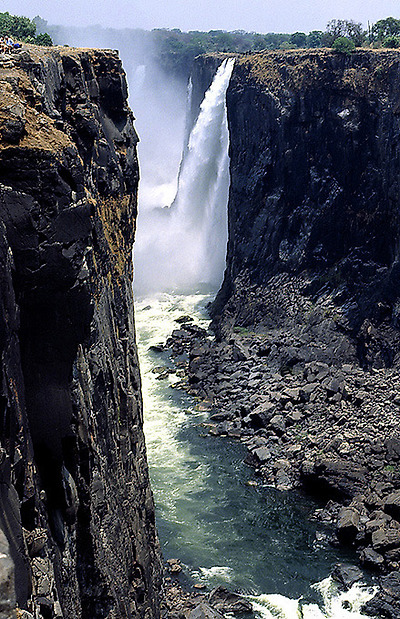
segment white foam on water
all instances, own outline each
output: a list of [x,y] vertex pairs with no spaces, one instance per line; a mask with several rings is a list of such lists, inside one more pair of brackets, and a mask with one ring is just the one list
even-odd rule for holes
[[361,611],[362,606],[376,594],[376,588],[363,585],[354,584],[348,592],[341,591],[333,579],[330,577],[312,586],[321,595],[321,603],[307,603],[300,599],[294,600],[279,594],[265,594],[258,596],[246,596],[252,603],[254,611],[263,619],[369,619]]
[[[157,490],[156,500],[159,507],[172,521],[184,523],[185,515],[183,506],[191,493],[199,491],[204,485],[208,473],[206,468],[191,455],[190,445],[177,438],[180,430],[187,422],[187,410],[176,402],[175,394],[166,386],[166,381],[157,379],[157,374],[151,372],[153,368],[163,363],[148,353],[149,348],[164,342],[174,329],[180,328],[175,318],[188,314],[196,317],[195,322],[204,328],[208,327],[209,319],[196,308],[204,304],[209,300],[209,296],[200,294],[186,295],[173,295],[165,293],[135,301],[135,315],[142,380],[142,387],[144,407],[144,427],[148,457],[152,477],[163,476],[170,481],[169,485],[154,483],[153,485]],[[205,413],[190,408],[191,423],[198,423],[205,419]],[[177,380],[175,376],[169,380]]]
[[227,566],[214,566],[210,568],[201,567],[199,568],[200,572],[207,584],[209,583],[212,584],[213,579],[216,578],[225,580],[227,582],[231,582],[233,575],[233,569]]

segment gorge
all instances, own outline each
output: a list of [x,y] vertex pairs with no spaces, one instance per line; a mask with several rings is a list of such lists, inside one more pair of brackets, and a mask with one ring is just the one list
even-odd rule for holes
[[[212,492],[222,500],[222,515],[209,543],[215,552],[224,527],[241,525],[241,490],[247,505],[245,532],[235,538],[236,553],[243,554],[252,531],[259,543],[283,514],[287,521],[320,505],[293,493],[299,485],[331,502],[322,515],[337,527],[337,539],[357,549],[364,566],[383,573],[371,616],[398,617],[400,526],[398,522],[399,457],[398,334],[398,52],[365,50],[346,58],[327,50],[243,55],[233,62],[220,54],[197,59],[193,70],[190,112],[194,135],[204,131],[207,110],[227,110],[228,126],[222,114],[217,127],[229,128],[231,177],[228,210],[228,250],[224,282],[211,308],[216,340],[209,337],[203,310],[194,322],[182,316],[215,292],[223,266],[220,254],[210,272],[206,250],[219,205],[227,205],[227,143],[215,127],[212,162],[205,157],[205,172],[195,177],[201,163],[192,154],[203,142],[192,136],[170,213],[159,203],[158,220],[149,220],[157,242],[142,254],[143,265],[156,276],[148,290],[158,292],[163,232],[169,237],[167,250],[184,249],[170,271],[186,271],[185,257],[196,236],[185,246],[183,216],[194,215],[193,229],[200,231],[199,207],[208,204],[209,210],[195,268],[179,280],[168,280],[164,301],[175,285],[174,297],[163,305],[159,300],[138,300],[144,352],[153,344],[153,370],[181,379],[183,389],[204,402],[196,412],[185,394],[172,413],[159,401],[155,407],[168,412],[146,441],[161,459],[158,476],[168,503],[175,503],[175,522],[186,528],[182,515],[190,511],[184,483],[166,477],[168,459],[186,460],[176,449],[188,446],[194,487],[199,503]],[[11,608],[18,600],[20,617],[158,617],[163,596],[163,574],[144,444],[141,388],[134,331],[131,252],[136,223],[138,169],[135,132],[121,63],[115,52],[61,48],[42,52],[31,46],[2,64],[1,139],[0,164],[2,228],[2,432],[1,489],[3,545],[7,569],[17,575],[15,590],[8,584]],[[305,590],[291,582],[285,592],[276,584],[256,582],[236,565],[185,556],[180,559],[209,586],[230,580],[245,594],[282,594],[279,602],[264,601],[263,616],[361,617],[360,604],[337,593],[318,607],[315,598],[298,602]],[[341,552],[329,548],[312,523],[304,525],[308,562],[312,562],[316,580],[324,578]],[[158,381],[145,360],[142,364],[143,384],[151,375],[168,400],[181,399]],[[165,347],[152,338],[165,336],[177,317],[179,326]],[[246,452],[237,439],[243,442],[259,478],[240,466]],[[200,184],[208,177],[225,180],[211,192]],[[286,541],[289,547],[304,543],[288,537],[286,523],[277,548]],[[191,298],[178,292],[194,293],[200,283],[214,286]],[[160,514],[160,530],[178,531]],[[252,565],[259,552],[256,542],[249,554]],[[268,571],[285,571],[272,560]],[[271,520],[262,520],[268,502]],[[196,112],[208,91],[208,103]],[[203,472],[215,485],[203,484]],[[165,220],[173,212],[176,226]]]

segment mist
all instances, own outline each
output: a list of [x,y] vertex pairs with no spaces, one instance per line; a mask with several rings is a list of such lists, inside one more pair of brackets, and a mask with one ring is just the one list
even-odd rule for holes
[[105,29],[95,26],[84,28],[70,28],[59,26],[48,28],[55,43],[81,47],[97,47],[118,49],[127,76],[129,91],[129,102],[136,119],[135,125],[140,141],[138,147],[140,172],[139,195],[139,211],[134,255],[135,269],[135,293],[169,289],[173,284],[171,255],[165,256],[160,250],[165,239],[166,212],[160,217],[161,208],[171,206],[177,191],[177,182],[185,136],[188,85],[186,79],[167,74],[156,62],[155,45],[143,31]]
[[216,288],[221,284],[224,270],[227,239],[227,205],[229,184],[228,131],[226,117],[225,94],[234,62],[225,63],[225,73],[221,70],[218,81],[209,90],[198,114],[193,115],[190,84],[186,79],[165,71],[156,60],[160,56],[154,47],[156,43],[142,31],[104,29],[95,27],[81,29],[58,27],[49,29],[56,43],[61,44],[67,41],[72,46],[118,48],[128,80],[130,105],[137,119],[136,127],[140,140],[138,147],[140,174],[137,226],[134,253],[134,290],[137,295],[166,291],[188,291],[202,284]]

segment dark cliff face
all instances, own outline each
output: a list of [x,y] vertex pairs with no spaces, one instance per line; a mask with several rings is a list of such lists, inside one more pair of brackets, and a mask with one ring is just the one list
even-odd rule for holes
[[2,510],[1,525],[8,539],[16,573],[16,596],[19,606],[45,617],[158,617],[161,571],[143,434],[140,382],[134,332],[132,289],[132,249],[136,212],[138,170],[132,114],[126,104],[127,88],[120,61],[114,52],[55,49],[50,52],[31,48],[5,62],[0,78],[0,208],[1,212],[0,349],[2,355],[0,500]]
[[[229,221],[229,238],[225,279],[213,310],[218,328],[227,334],[232,326],[284,321],[287,313],[282,307],[282,300],[269,294],[271,287],[282,287],[282,281],[296,281],[300,298],[312,299],[314,304],[328,295],[341,318],[341,327],[357,337],[366,327],[366,319],[389,334],[392,341],[397,341],[398,311],[396,307],[400,278],[398,255],[399,231],[399,165],[400,158],[399,125],[400,53],[393,51],[360,51],[348,57],[324,50],[294,52],[276,52],[244,56],[237,59],[227,97],[228,117],[230,133],[231,185],[228,213]],[[394,349],[378,355],[385,364],[394,362],[395,353]]]

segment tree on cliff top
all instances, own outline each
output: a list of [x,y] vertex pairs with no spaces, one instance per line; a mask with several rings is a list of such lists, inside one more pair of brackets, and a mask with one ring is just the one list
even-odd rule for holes
[[347,37],[339,37],[332,43],[332,48],[337,52],[348,55],[353,52],[356,46],[355,45],[354,41],[353,41]]
[[331,47],[336,39],[344,37],[349,39],[354,42],[355,46],[361,46],[366,39],[366,34],[361,23],[354,22],[353,20],[348,20],[332,19],[327,25],[323,40],[323,44]]
[[34,43],[38,45],[44,45],[51,46],[52,42],[51,38],[47,33],[45,37],[40,35],[36,36],[36,26],[35,22],[26,17],[12,15],[7,12],[0,13],[0,36],[11,36],[20,41]]
[[377,41],[381,42],[389,37],[395,37],[400,35],[400,19],[396,19],[392,17],[388,17],[388,18],[380,20],[373,25],[371,31],[371,37],[372,41]]

